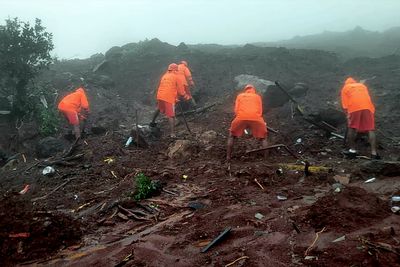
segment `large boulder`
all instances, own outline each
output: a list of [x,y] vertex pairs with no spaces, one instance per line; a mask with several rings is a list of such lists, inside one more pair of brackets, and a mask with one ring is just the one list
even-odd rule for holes
[[267,91],[268,86],[273,85],[274,85],[274,82],[259,78],[259,77],[251,75],[243,74],[236,76],[234,79],[237,84],[236,88],[240,90],[244,88],[247,84],[252,84],[256,88],[258,93],[263,94]]
[[39,158],[47,158],[55,155],[60,152],[62,152],[65,148],[66,150],[66,144],[61,140],[57,139],[53,137],[47,137],[42,139],[37,143],[36,148],[36,153]]

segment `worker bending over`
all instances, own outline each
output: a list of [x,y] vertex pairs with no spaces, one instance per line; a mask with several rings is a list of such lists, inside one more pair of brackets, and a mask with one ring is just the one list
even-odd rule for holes
[[367,86],[358,82],[351,77],[348,77],[341,91],[341,98],[342,106],[347,116],[348,123],[347,142],[349,146],[349,150],[344,152],[349,158],[354,158],[357,156],[357,152],[355,148],[355,140],[357,133],[368,133],[371,150],[371,159],[380,159],[380,157],[377,153],[376,148],[375,121],[374,115],[375,109],[370,97]]
[[245,86],[244,91],[237,96],[235,103],[235,117],[231,124],[230,131],[227,144],[227,161],[230,161],[232,153],[234,143],[234,139],[243,135],[244,130],[249,129],[251,130],[252,136],[258,139],[262,142],[262,147],[264,148],[268,146],[267,138],[267,127],[262,115],[263,114],[262,107],[262,101],[261,96],[257,94],[254,86],[249,84]]
[[173,63],[168,66],[168,70],[162,77],[160,81],[156,97],[157,101],[157,109],[150,124],[151,125],[155,125],[155,121],[159,113],[160,112],[167,116],[169,122],[170,128],[170,137],[176,137],[175,132],[175,105],[179,99],[178,100],[178,96],[182,96],[185,100],[189,100],[189,95],[186,94],[177,73],[178,69],[178,64]]
[[83,87],[79,87],[73,92],[67,95],[59,102],[58,106],[58,110],[64,114],[70,125],[72,125],[74,134],[76,139],[80,139],[81,133],[80,124],[82,124],[82,130],[84,130],[84,123],[88,117],[89,111],[89,103],[85,91]]
[[182,82],[186,93],[189,97],[188,100],[192,100],[191,101],[194,106],[196,106],[196,103],[192,96],[190,91],[190,87],[194,87],[195,86],[194,82],[192,78],[191,72],[186,61],[181,61],[179,65],[178,66],[178,72],[179,78]]

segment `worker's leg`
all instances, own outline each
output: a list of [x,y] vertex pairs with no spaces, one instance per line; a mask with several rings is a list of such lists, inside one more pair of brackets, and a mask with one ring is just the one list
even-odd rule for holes
[[155,122],[157,118],[160,113],[160,109],[157,108],[153,115],[150,125],[151,126],[155,125]]
[[[266,136],[264,139],[261,139],[262,148],[264,148],[268,147],[268,140]],[[269,151],[268,150],[264,150],[264,156],[265,160],[269,155]]]
[[375,156],[377,155],[376,144],[376,136],[375,131],[370,131],[368,132],[370,147],[371,145],[371,155]]
[[231,126],[229,131],[229,135],[227,143],[227,158],[226,156],[227,161],[230,161],[232,155],[234,142],[234,139],[243,135],[244,129],[246,129],[247,125],[247,122],[236,118],[232,121]]
[[356,129],[350,128],[348,130],[348,137],[347,142],[350,149],[349,151],[355,153],[356,153],[355,144],[355,140],[357,133]]
[[227,145],[227,151],[226,160],[228,161],[232,160],[231,159],[234,143],[234,141],[235,137],[230,134],[228,138]]
[[176,137],[175,132],[175,117],[168,117],[168,119],[170,127],[170,137]]
[[197,104],[194,98],[193,97],[190,99],[193,107],[196,108],[197,106]]
[[74,133],[76,139],[79,139],[81,137],[81,133],[80,129],[79,124],[75,124],[77,125],[73,125],[73,129]]

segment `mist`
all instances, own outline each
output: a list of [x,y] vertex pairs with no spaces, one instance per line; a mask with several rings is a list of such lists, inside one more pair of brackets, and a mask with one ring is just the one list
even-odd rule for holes
[[268,42],[286,39],[299,35],[315,34],[324,31],[344,31],[359,26],[372,31],[381,31],[398,25],[398,10],[400,10],[400,2],[395,0],[376,1],[372,0],[340,1],[297,0],[275,1],[249,1],[207,0],[191,1],[179,0],[159,1],[97,0],[81,1],[73,0],[65,1],[43,0],[2,0],[0,4],[0,18],[3,22],[8,18],[17,17],[24,21],[32,21],[36,18],[40,18],[48,31],[53,33],[55,48],[52,54],[61,58],[85,58],[96,53],[103,53],[113,46],[154,38],[176,45],[182,42],[190,44],[204,43],[231,44],[242,44],[254,42]]

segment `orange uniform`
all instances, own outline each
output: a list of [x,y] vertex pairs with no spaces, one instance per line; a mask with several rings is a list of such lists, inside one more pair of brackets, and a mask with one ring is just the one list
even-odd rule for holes
[[178,94],[184,96],[185,94],[183,87],[180,80],[178,76],[175,72],[171,71],[169,71],[163,75],[160,81],[157,94],[157,100],[161,100],[171,104],[175,104],[177,100]]
[[348,127],[354,129],[355,129],[359,132],[366,132],[371,131],[375,129],[375,117],[374,119],[375,108],[372,102],[369,94],[368,89],[365,85],[354,80],[354,79],[350,77],[346,79],[345,84],[341,91],[341,97],[342,105],[343,109],[347,112],[348,116]]
[[158,108],[162,113],[171,118],[175,116],[175,104],[177,100],[178,95],[185,96],[186,94],[182,82],[179,78],[175,70],[170,70],[164,74],[161,79],[160,82],[157,93]]
[[356,82],[353,78],[350,77],[346,79],[345,84],[341,91],[341,96],[342,106],[348,113],[352,113],[356,111],[364,110],[368,110],[375,114],[375,108],[372,102],[369,94],[368,89],[364,84]]
[[250,128],[254,137],[259,138],[265,138],[267,132],[266,128],[266,124],[262,116],[262,100],[260,96],[256,92],[255,88],[251,85],[247,85],[244,92],[239,94],[236,99],[235,106],[235,113],[236,117],[232,122],[230,130],[233,136],[241,136],[246,128]]
[[191,72],[187,65],[187,63],[186,61],[182,61],[178,66],[178,73],[185,89],[185,91],[191,98],[191,94],[189,89],[189,85],[194,87],[194,83],[192,77]]
[[75,125],[79,124],[79,120],[78,115],[81,111],[83,109],[89,111],[89,103],[86,95],[84,89],[80,87],[74,92],[67,95],[62,99],[58,105],[58,109],[66,116],[70,124]]

